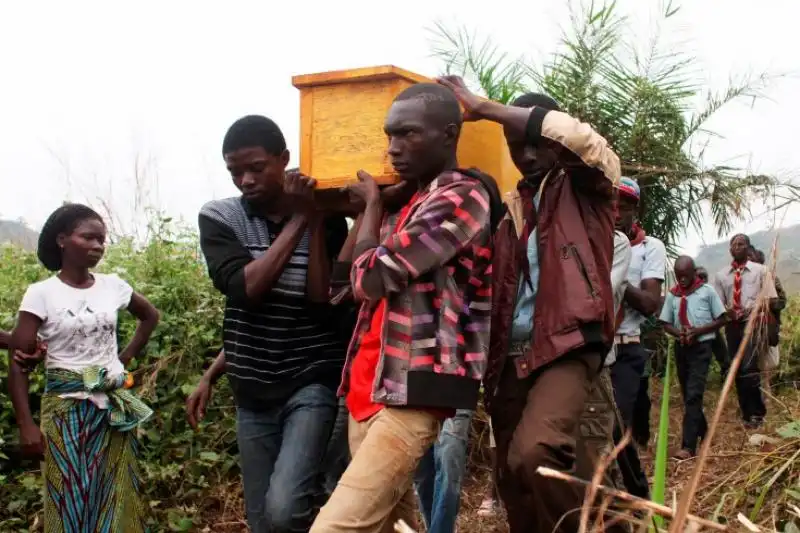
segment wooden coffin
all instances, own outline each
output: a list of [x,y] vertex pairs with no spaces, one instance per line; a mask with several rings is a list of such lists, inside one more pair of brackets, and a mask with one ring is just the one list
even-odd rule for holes
[[[415,83],[433,81],[426,77],[389,65],[294,76],[291,83],[300,90],[300,171],[317,179],[319,189],[337,188],[356,181],[356,171],[362,169],[373,175],[380,184],[393,184],[396,178],[387,153],[387,140],[383,130],[384,119],[393,100],[403,89]],[[501,125],[487,121],[465,123],[459,142],[458,153],[459,166],[475,167],[494,177],[502,192],[512,190],[520,177],[510,158]]]

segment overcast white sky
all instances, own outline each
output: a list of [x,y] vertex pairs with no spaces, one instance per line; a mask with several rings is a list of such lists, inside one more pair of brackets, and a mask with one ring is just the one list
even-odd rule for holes
[[[119,2],[74,0],[70,2],[22,1],[0,5],[0,67],[3,73],[0,95],[0,218],[22,219],[36,228],[63,199],[78,201],[103,197],[124,220],[132,220],[133,193],[132,172],[137,153],[155,189],[147,200],[193,224],[199,207],[209,199],[236,194],[220,156],[221,139],[230,123],[244,114],[262,113],[275,119],[283,129],[296,163],[300,99],[289,78],[298,74],[391,63],[429,76],[439,73],[442,67],[430,54],[430,29],[436,20],[474,28],[511,53],[540,59],[553,50],[568,19],[568,3],[542,0],[500,2],[408,0],[395,3],[356,0],[284,2],[256,1],[153,1]],[[670,24],[668,38],[688,41],[710,86],[721,89],[731,75],[768,70],[773,72],[800,71],[798,29],[800,3],[793,0],[684,0],[678,22]],[[769,93],[773,101],[735,104],[713,119],[711,126],[726,137],[714,141],[707,153],[707,163],[730,162],[788,176],[800,167],[797,132],[800,123],[799,80],[791,79],[775,84]],[[630,16],[629,26],[645,41],[650,38],[649,22],[661,3],[655,0],[619,0],[620,8]],[[692,253],[703,240],[716,240],[710,227],[702,234],[687,234],[685,248]],[[764,215],[738,229],[759,230],[771,224]],[[800,210],[793,208],[785,222],[800,222]]]

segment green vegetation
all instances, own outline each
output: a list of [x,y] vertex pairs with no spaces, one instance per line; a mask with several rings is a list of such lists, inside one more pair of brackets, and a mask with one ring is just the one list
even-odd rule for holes
[[[110,246],[101,270],[118,273],[152,301],[162,311],[162,320],[143,358],[136,361],[136,369],[145,379],[140,391],[157,414],[140,430],[145,478],[144,489],[152,508],[154,531],[170,531],[243,531],[243,508],[236,456],[235,430],[232,395],[224,380],[220,383],[202,429],[195,434],[185,422],[184,400],[221,344],[222,299],[211,286],[198,251],[196,234],[177,230],[168,220],[160,220],[149,244],[139,249],[124,241]],[[800,447],[797,424],[784,426],[800,417],[800,396],[795,392],[800,373],[797,359],[800,352],[800,298],[793,298],[785,314],[781,365],[773,379],[769,436],[784,437],[776,447],[748,452],[745,462],[739,459],[745,445],[735,413],[735,401],[729,397],[729,418],[713,453],[720,463],[703,480],[694,512],[710,518],[716,513],[731,520],[740,511],[753,516],[756,523],[771,523],[773,514],[781,525],[789,518],[790,504],[800,505],[800,488],[797,484],[798,467],[791,460]],[[0,448],[6,455],[0,457],[0,531],[28,532],[41,529],[41,480],[36,464],[18,462],[13,455],[17,432],[6,390],[7,358],[0,358],[0,425]],[[10,329],[26,285],[50,275],[39,266],[34,253],[12,246],[0,247],[0,327]],[[479,431],[485,420],[477,420],[470,478],[485,480],[487,433]],[[670,388],[670,443],[678,442],[680,403],[676,385]],[[687,467],[671,465],[667,472],[667,502],[688,471]],[[475,523],[468,503],[464,508],[462,531],[483,531],[486,523]],[[31,401],[36,406],[44,384],[41,368],[32,374]],[[121,343],[132,334],[133,320],[121,314]],[[473,483],[465,494],[466,501],[479,503],[484,490]],[[709,414],[719,387],[719,375],[711,378],[708,406]],[[654,428],[658,423],[659,381],[654,381]]]
[[[139,250],[126,241],[111,245],[101,267],[101,271],[117,273],[152,301],[161,311],[162,319],[143,357],[133,366],[145,379],[140,392],[157,414],[140,429],[145,477],[144,489],[152,508],[157,531],[189,531],[202,522],[201,507],[213,508],[215,492],[238,478],[232,398],[226,383],[219,383],[219,393],[210,409],[203,429],[195,434],[185,420],[184,400],[221,344],[222,299],[211,285],[200,255],[195,234],[177,230],[168,219],[158,219],[151,241]],[[0,473],[0,531],[25,532],[41,512],[41,481],[35,464],[19,465],[14,453],[17,434],[6,382],[8,359],[2,356],[0,363],[0,461],[5,467]],[[27,285],[50,275],[38,263],[34,253],[12,246],[0,247],[0,328],[9,329],[13,327],[19,302]],[[32,374],[32,404],[37,405],[44,384],[42,368]],[[120,338],[122,343],[133,333],[134,321],[127,313],[121,313]]]
[[[704,147],[716,134],[705,129],[705,124],[717,112],[736,99],[760,97],[770,80],[768,75],[744,76],[720,92],[709,91],[703,84],[702,70],[690,54],[686,42],[670,42],[656,37],[667,35],[679,9],[670,2],[664,8],[656,36],[647,49],[641,49],[641,37],[633,34],[614,2],[591,2],[585,12],[573,13],[573,25],[564,35],[558,50],[541,65],[501,51],[501,46],[464,28],[450,29],[440,24],[435,28],[434,54],[442,60],[446,73],[462,75],[489,98],[506,103],[527,90],[542,91],[555,98],[567,112],[591,124],[606,137],[622,160],[624,174],[638,179],[642,189],[641,221],[648,233],[662,239],[672,252],[687,227],[699,228],[703,222],[706,208],[710,208],[713,220],[721,235],[726,234],[734,224],[748,214],[751,203],[787,188],[773,177],[753,174],[727,165],[708,165],[703,160]],[[704,95],[704,105],[697,110],[695,103],[698,94]]]
[[[715,224],[722,234],[747,213],[750,203],[774,191],[778,182],[769,176],[754,176],[735,168],[704,165],[702,158],[703,125],[713,113],[737,97],[758,96],[768,80],[766,76],[745,78],[718,94],[708,94],[704,108],[693,112],[693,94],[708,93],[699,83],[692,59],[673,47],[657,44],[645,54],[628,53],[637,48],[612,3],[577,16],[559,51],[540,67],[501,53],[497,46],[470,33],[439,27],[436,51],[450,73],[462,74],[491,98],[506,102],[528,88],[544,90],[557,98],[568,111],[594,124],[612,143],[623,159],[626,174],[637,177],[643,185],[643,222],[646,230],[674,247],[687,227],[701,225],[703,208],[710,205]],[[170,220],[156,217],[148,242],[139,248],[124,240],[110,246],[101,270],[117,273],[158,306],[163,318],[144,356],[134,363],[145,380],[140,391],[157,415],[140,430],[145,494],[152,507],[154,531],[244,531],[232,399],[227,383],[220,383],[202,429],[195,434],[187,425],[183,402],[220,345],[223,300],[210,284],[197,247],[197,234],[175,226]],[[734,415],[718,433],[713,467],[707,470],[692,512],[707,517],[717,516],[733,520],[740,511],[758,523],[787,532],[800,530],[790,524],[795,509],[800,526],[800,464],[795,460],[800,446],[799,424],[785,425],[800,418],[800,398],[795,389],[800,377],[800,298],[793,298],[784,316],[781,368],[774,375],[768,434],[783,436],[778,444],[742,453],[744,436]],[[13,452],[17,433],[6,389],[7,358],[1,357],[0,370],[0,532],[41,530],[41,480],[35,464],[20,462]],[[27,285],[50,275],[39,266],[34,253],[14,246],[0,247],[0,328],[12,329],[20,299]],[[466,516],[484,495],[482,490],[466,490],[461,531],[488,531],[487,524],[472,524]],[[668,503],[684,481],[688,466],[669,466],[664,496]],[[680,408],[676,385],[666,391],[670,401],[670,442],[676,443]],[[32,374],[31,396],[34,407],[44,385],[41,368]],[[473,443],[483,464],[475,466],[485,467],[487,433],[483,430]],[[120,326],[122,343],[132,334],[133,322],[126,315]],[[707,406],[712,406],[719,386],[719,376],[713,378]],[[665,25],[675,16],[677,10],[669,5],[664,12]],[[660,397],[661,386],[654,380],[653,399]],[[729,409],[735,412],[735,401],[729,397]],[[476,429],[484,426],[479,418]]]

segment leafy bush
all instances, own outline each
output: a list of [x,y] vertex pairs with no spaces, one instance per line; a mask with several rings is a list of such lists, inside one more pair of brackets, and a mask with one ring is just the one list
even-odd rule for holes
[[[184,400],[220,346],[223,303],[221,296],[211,285],[197,245],[197,235],[176,227],[169,219],[158,219],[149,243],[141,248],[126,240],[110,245],[99,271],[118,274],[152,302],[161,311],[162,319],[143,356],[135,361],[132,368],[144,378],[140,392],[156,413],[140,430],[145,495],[153,511],[152,522],[156,531],[188,531],[201,523],[201,514],[214,506],[214,492],[237,478],[233,401],[226,384],[221,383],[202,430],[196,433],[186,424]],[[6,450],[0,457],[0,531],[34,531],[41,522],[41,479],[36,464],[25,464],[13,455],[17,433],[7,389],[8,359],[0,359],[0,450]],[[34,253],[8,246],[0,249],[0,328],[8,330],[13,327],[17,308],[27,285],[51,275],[39,265]],[[127,313],[120,313],[120,342],[124,343],[133,333],[136,321]],[[41,368],[31,375],[31,400],[34,407],[45,385]]]
[[[211,285],[198,249],[196,234],[176,227],[169,219],[157,219],[152,238],[141,248],[126,240],[110,245],[100,271],[117,273],[154,303],[162,313],[162,319],[144,355],[134,362],[133,368],[145,378],[140,392],[156,413],[140,430],[145,496],[151,507],[153,531],[174,531],[209,530],[222,531],[220,515],[233,515],[230,525],[231,531],[243,530],[235,431],[233,401],[227,384],[220,383],[200,432],[191,431],[185,419],[184,402],[220,346],[223,300]],[[17,433],[7,389],[7,358],[0,358],[0,502],[0,531],[28,532],[41,529],[42,485],[37,465],[20,461],[13,454]],[[39,264],[34,254],[15,247],[0,247],[0,329],[12,329],[21,296],[28,285],[49,275]],[[783,315],[781,366],[775,374],[772,382],[791,389],[800,379],[800,366],[796,362],[800,347],[800,297],[793,297]],[[488,465],[485,414],[480,414],[474,429],[470,468]],[[39,369],[31,375],[31,402],[35,409],[43,388],[43,371]],[[133,332],[134,320],[126,313],[121,313],[120,342],[124,343]]]

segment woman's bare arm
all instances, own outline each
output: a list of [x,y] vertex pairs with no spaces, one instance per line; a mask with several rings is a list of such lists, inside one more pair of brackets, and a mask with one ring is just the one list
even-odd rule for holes
[[124,348],[120,354],[120,359],[123,365],[127,365],[136,355],[140,354],[145,347],[160,319],[160,315],[157,309],[142,295],[135,292],[132,294],[128,309],[132,315],[138,319],[137,327],[133,336],[129,344]]

